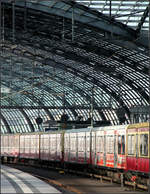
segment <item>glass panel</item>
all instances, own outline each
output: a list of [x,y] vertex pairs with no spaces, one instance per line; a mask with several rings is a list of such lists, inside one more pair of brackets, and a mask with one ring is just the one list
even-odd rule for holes
[[135,135],[128,135],[128,155],[133,155],[135,151]]
[[125,136],[123,135],[121,136],[120,134],[118,137],[118,154],[125,154]]
[[148,134],[144,134],[140,135],[140,155],[143,156],[148,156]]
[[114,152],[114,137],[112,136],[108,136],[107,139],[107,153],[111,153],[110,154]]
[[118,136],[118,154],[121,154],[121,136]]
[[126,136],[122,135],[122,154],[125,154],[125,137]]

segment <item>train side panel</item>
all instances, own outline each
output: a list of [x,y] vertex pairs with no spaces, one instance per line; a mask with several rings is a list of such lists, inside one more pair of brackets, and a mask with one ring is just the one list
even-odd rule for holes
[[77,140],[78,144],[77,142],[78,157],[78,163],[86,163],[86,132],[79,132],[81,133],[77,133],[77,137],[78,141]]
[[19,142],[19,135],[13,135],[12,142],[13,142],[12,146],[11,155],[14,157],[18,157],[19,155],[19,145],[20,147]]
[[104,131],[102,130],[100,130],[96,132],[96,162],[97,166],[104,166]]
[[149,147],[149,123],[141,123],[139,124],[134,124],[129,126],[127,130],[127,169],[128,171],[132,171],[139,172],[147,174],[149,173],[150,152]]
[[138,171],[146,173],[149,173],[150,156],[149,143],[150,134],[149,133],[149,124],[146,126],[142,126],[138,128],[138,143],[139,141],[138,148],[139,146],[138,153],[139,154],[138,161]]
[[106,146],[105,144],[106,148],[106,167],[114,168],[114,151],[116,151],[114,148],[115,141],[114,140],[114,130],[107,130],[106,133]]
[[49,159],[49,155],[50,147],[49,143],[50,145],[50,139],[49,141],[50,137],[50,134],[41,134],[40,137],[40,158],[41,160],[45,160],[48,161]]
[[9,135],[1,135],[1,156],[9,156]]
[[90,149],[90,132],[87,131],[86,134],[86,143],[85,141],[86,145],[85,151],[86,157],[86,163],[91,164],[91,160]]
[[92,145],[91,150],[91,163],[92,165],[96,165],[96,133],[97,132],[93,131],[91,133],[91,147]]
[[39,159],[39,134],[29,134],[23,135],[24,134],[20,135],[20,158],[35,159]]
[[51,135],[50,133],[50,145],[49,160],[51,161],[55,161],[56,160],[57,150],[57,135],[52,133]]
[[39,159],[39,134],[33,134],[32,136],[31,134],[30,142],[31,140],[30,145],[30,155],[29,153],[30,157],[30,158],[35,159]]
[[70,133],[65,133],[64,136],[64,160],[65,162],[69,162],[70,154]]
[[69,140],[70,144],[70,149],[69,158],[69,162],[75,162],[73,163],[77,162],[77,155],[78,157],[77,152],[77,133],[70,133],[70,142]]
[[125,150],[126,138],[126,131],[127,125],[120,125],[116,126],[100,127],[96,132],[96,143],[95,141],[96,149],[96,158],[95,158],[97,166],[104,166],[109,168],[120,169],[126,169],[126,154]]
[[40,137],[40,158],[41,160],[52,161],[58,161],[62,160],[62,156],[61,139],[61,134],[59,133],[49,133],[45,134],[41,134]]
[[19,135],[15,134],[17,135],[1,135],[1,156],[17,157],[19,156]]
[[62,144],[62,139],[61,141],[62,137],[62,134],[61,133],[57,133],[56,135],[57,141],[57,146],[56,150],[57,148],[56,153],[56,161],[61,161],[62,159],[62,146],[61,148]]
[[126,132],[127,126],[125,126],[122,130],[120,129],[116,130],[116,135],[117,143],[116,147],[117,151],[117,168],[119,169],[123,169],[125,170],[127,168],[126,163],[126,148],[125,150],[126,146]]

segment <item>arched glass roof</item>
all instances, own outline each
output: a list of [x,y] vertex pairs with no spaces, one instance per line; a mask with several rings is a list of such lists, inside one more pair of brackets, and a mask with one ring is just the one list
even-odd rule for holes
[[[98,11],[86,7],[87,5],[92,6],[95,1],[90,4],[86,1],[84,6],[73,1],[48,1],[44,0],[28,1],[22,1],[16,0],[15,3],[8,0],[4,0],[0,5],[1,12],[0,33],[1,42],[0,47],[1,97],[1,126],[2,133],[9,132],[29,132],[42,130],[36,123],[36,118],[40,116],[44,121],[51,120],[59,120],[64,112],[68,114],[70,120],[75,120],[77,116],[82,116],[85,122],[91,115],[91,104],[93,107],[93,117],[94,121],[110,121],[112,125],[132,122],[132,117],[135,110],[138,114],[142,115],[141,120],[147,121],[147,108],[149,105],[149,54],[148,31],[145,27],[145,34],[141,33],[128,25],[124,24],[104,13],[98,9]],[[140,106],[142,108],[140,114],[136,108]],[[120,1],[120,7],[124,2]],[[145,4],[145,10],[149,4]],[[147,13],[144,22],[147,21]],[[139,20],[143,26],[143,21]],[[121,13],[118,10],[117,14]]]

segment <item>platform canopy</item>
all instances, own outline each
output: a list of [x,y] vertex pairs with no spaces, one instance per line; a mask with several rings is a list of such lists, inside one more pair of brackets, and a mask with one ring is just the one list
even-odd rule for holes
[[1,109],[0,113],[2,133],[30,132],[42,130],[42,125],[38,126],[36,122],[36,118],[41,117],[44,122],[48,120],[59,120],[64,113],[68,115],[70,122],[81,116],[85,122],[91,115],[94,121],[110,121],[111,125],[126,124],[136,121],[148,121],[148,111],[150,100],[149,88],[150,74],[149,39],[149,0],[142,1],[136,0],[128,1],[80,0],[76,1],[66,0],[1,0],[0,5],[0,61],[1,83]]

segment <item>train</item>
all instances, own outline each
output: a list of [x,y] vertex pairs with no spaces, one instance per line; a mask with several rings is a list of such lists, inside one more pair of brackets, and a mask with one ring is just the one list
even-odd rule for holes
[[94,169],[95,172],[102,173],[109,173],[109,176],[119,176],[120,173],[124,173],[124,177],[131,175],[130,178],[136,175],[136,180],[141,180],[144,184],[148,184],[148,181],[150,169],[150,122],[143,122],[145,123],[140,123],[124,125],[96,127],[90,127],[78,129],[62,130],[43,132],[39,132],[19,134],[1,134],[1,160],[19,159],[20,161],[29,160],[46,163],[49,164],[54,163],[62,166],[66,168],[79,168],[83,170],[88,170]]

